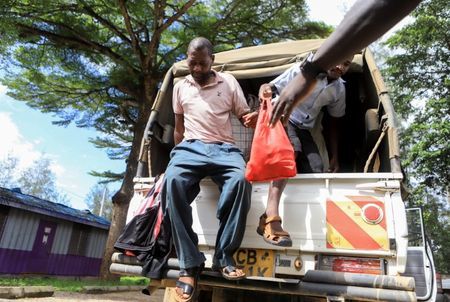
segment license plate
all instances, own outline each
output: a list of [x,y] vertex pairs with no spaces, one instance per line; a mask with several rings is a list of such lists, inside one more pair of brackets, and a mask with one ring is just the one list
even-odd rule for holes
[[274,277],[275,254],[273,250],[253,249],[239,249],[234,255],[237,266],[242,267],[245,272],[247,276],[270,277]]

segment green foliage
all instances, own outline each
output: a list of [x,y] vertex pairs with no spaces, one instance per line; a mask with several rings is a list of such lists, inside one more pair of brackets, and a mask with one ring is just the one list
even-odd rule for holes
[[66,205],[70,205],[70,201],[66,195],[62,193],[57,189],[55,175],[51,169],[51,160],[46,157],[39,158],[34,161],[31,166],[22,169],[19,165],[19,159],[10,154],[6,158],[0,161],[0,169],[3,173],[0,177],[0,186],[8,188],[19,187],[22,193],[34,196],[39,198]]
[[98,184],[93,186],[87,196],[85,201],[89,209],[93,214],[101,216],[110,221],[112,220],[112,208],[111,193],[109,189],[106,185]]
[[[73,122],[80,127],[93,127],[103,135],[91,141],[98,147],[106,148],[111,159],[123,159],[128,157],[130,147],[139,148],[140,139],[132,139],[141,135],[159,83],[167,69],[177,60],[183,57],[188,43],[193,37],[201,35],[210,39],[216,47],[216,51],[287,39],[327,37],[332,28],[321,23],[307,21],[306,6],[304,0],[284,0],[280,1],[258,0],[242,1],[238,0],[194,1],[150,1],[82,0],[78,1],[60,0],[49,1],[5,0],[0,6],[0,62],[6,73],[1,82],[8,86],[9,95],[43,112],[53,113],[57,119],[54,123],[63,126]],[[112,176],[107,173],[93,172],[104,177]],[[113,181],[120,175],[114,174]]]
[[95,279],[78,280],[72,279],[44,278],[35,278],[31,277],[25,278],[0,278],[0,286],[53,286],[56,291],[77,292],[82,291],[84,286],[125,286],[140,285],[145,286],[149,284],[149,279],[144,277],[132,277],[124,276],[117,280],[111,281],[107,281]]
[[450,209],[446,206],[446,202],[442,200],[442,196],[437,196],[430,191],[429,187],[425,184],[422,184],[415,186],[409,198],[410,205],[422,207],[426,229],[426,234],[430,240],[434,256],[435,265],[440,273],[446,274],[450,274],[448,259],[450,259],[450,223]]
[[432,188],[437,189],[441,194],[445,194],[450,182],[450,148],[449,144],[450,134],[450,107],[449,99],[429,99],[424,107],[416,114],[414,119],[410,125],[403,131],[403,148],[407,155],[404,161],[404,165],[409,168],[416,178]]
[[386,45],[399,52],[385,62],[390,66],[387,70],[391,80],[395,80],[393,87],[396,93],[395,103],[400,113],[405,117],[417,109],[410,102],[414,99],[424,102],[429,99],[443,99],[449,101],[450,59],[449,43],[450,5],[448,1],[442,0],[428,0],[423,2],[413,14],[415,21],[387,40]]
[[15,157],[14,157],[10,154],[8,154],[6,158],[0,161],[0,170],[2,171],[0,174],[0,185],[1,187],[10,188],[17,186],[17,183],[15,179],[15,172],[17,168],[19,160]]
[[66,196],[58,192],[56,185],[56,181],[54,173],[51,171],[50,167],[51,163],[50,159],[43,157],[33,162],[33,164],[27,169],[21,172],[18,182],[20,185],[23,193],[38,197],[43,199],[68,205],[71,203]]
[[384,71],[387,75],[392,92],[394,105],[397,111],[404,120],[401,138],[401,146],[403,154],[403,166],[407,174],[412,189],[409,201],[410,205],[416,205],[423,206],[425,211],[424,218],[436,253],[435,257],[441,271],[450,273],[450,263],[444,259],[449,259],[450,223],[448,200],[450,192],[450,99],[449,95],[450,85],[450,35],[448,30],[450,26],[450,2],[443,0],[426,0],[413,13],[414,21],[387,40],[386,45],[394,50],[394,54],[386,60],[387,67]]
[[220,1],[211,1],[211,5],[195,5],[188,17],[192,22],[187,33],[191,36],[201,35],[209,38],[216,47],[216,51],[239,47],[270,43],[286,39],[294,39],[317,38],[325,37],[331,32],[331,28],[320,22],[309,22],[307,18],[307,12],[305,8],[305,1],[301,0],[266,1],[256,0],[240,1],[218,0]]

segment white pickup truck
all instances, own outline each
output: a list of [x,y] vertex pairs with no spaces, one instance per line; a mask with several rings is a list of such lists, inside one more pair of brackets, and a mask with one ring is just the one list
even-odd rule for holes
[[[341,301],[345,300],[376,301],[434,301],[436,296],[435,276],[432,255],[425,239],[420,209],[405,209],[402,182],[403,176],[400,164],[399,144],[394,110],[381,76],[369,48],[355,55],[349,71],[343,78],[346,82],[346,112],[339,141],[340,173],[300,174],[289,180],[279,206],[284,228],[290,232],[293,243],[292,247],[277,247],[266,243],[256,232],[260,214],[264,212],[268,193],[268,183],[253,183],[251,210],[248,215],[245,235],[240,249],[235,256],[237,264],[245,268],[248,278],[237,282],[227,281],[209,270],[218,226],[215,216],[218,191],[212,181],[205,179],[201,185],[201,191],[193,204],[194,228],[199,237],[199,247],[207,257],[206,269],[199,281],[201,301],[267,301]],[[319,47],[323,40],[300,40],[243,48],[215,54],[214,70],[232,73],[239,81],[249,102],[253,102],[261,84],[269,81]],[[143,140],[142,161],[135,182],[136,195],[142,194],[152,181],[151,177],[164,171],[173,142],[172,134],[174,121],[171,98],[174,83],[188,74],[186,61],[175,63],[168,72],[157,96]],[[174,281],[178,275],[177,262],[175,258],[168,261],[167,270],[161,280],[151,280],[149,291],[166,286],[166,301],[172,301]],[[142,273],[141,263],[125,255],[115,254],[110,270],[114,273],[126,275]],[[325,113],[314,136],[323,156],[327,159],[327,147],[322,135],[327,133],[327,117]],[[252,133],[242,127],[234,125],[237,144],[248,154]],[[130,206],[130,214],[136,206],[133,201]]]

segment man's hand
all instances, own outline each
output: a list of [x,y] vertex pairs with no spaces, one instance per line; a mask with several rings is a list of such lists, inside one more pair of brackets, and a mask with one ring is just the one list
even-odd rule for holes
[[272,88],[271,84],[269,84],[265,83],[267,84],[262,84],[260,87],[258,96],[260,101],[263,99],[268,98],[272,98]]
[[296,77],[293,78],[282,92],[279,99],[276,103],[273,108],[271,117],[270,122],[270,126],[274,126],[278,120],[281,120],[283,124],[286,124],[292,111],[296,105],[300,104],[303,100],[307,97],[314,87],[316,83],[316,79],[311,77],[305,76],[300,72]]
[[337,157],[333,156],[334,157],[331,157],[329,164],[328,173],[335,173],[339,172],[339,163]]
[[242,116],[240,120],[243,125],[248,128],[255,128],[256,126],[257,121],[258,117],[258,112],[251,112]]

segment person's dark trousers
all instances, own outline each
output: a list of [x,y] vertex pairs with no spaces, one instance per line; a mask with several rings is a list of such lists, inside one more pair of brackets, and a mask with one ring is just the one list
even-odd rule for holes
[[290,140],[297,155],[296,159],[297,169],[298,173],[322,173],[324,169],[322,158],[320,154],[319,150],[311,134],[310,130],[300,128],[291,122],[289,122],[287,126],[287,132]]
[[318,148],[310,132],[310,130],[306,129],[297,129],[299,137],[302,145],[302,149],[298,156],[297,161],[297,165],[300,165],[299,173],[322,173],[324,169],[322,159]]
[[198,140],[181,141],[171,152],[171,158],[165,174],[165,182],[161,197],[167,201],[171,223],[173,239],[180,265],[180,268],[184,269],[198,266],[205,261],[205,257],[198,249],[198,238],[192,227],[193,221],[191,204],[198,193],[200,180],[208,176],[218,185],[220,193],[216,215],[219,220],[219,228],[217,236],[213,265],[221,267],[234,264],[233,255],[240,245],[244,234],[247,214],[250,207],[251,185],[245,179],[245,162],[240,151],[236,146],[226,143],[204,143]]

